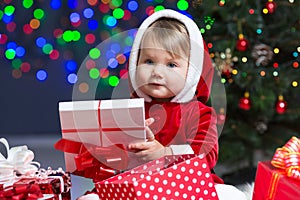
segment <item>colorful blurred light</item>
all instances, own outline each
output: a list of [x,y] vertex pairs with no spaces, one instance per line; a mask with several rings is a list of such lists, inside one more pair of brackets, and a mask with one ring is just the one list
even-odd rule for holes
[[44,16],[44,11],[41,9],[38,9],[34,10],[34,17],[37,19],[42,19]]
[[41,36],[42,37],[38,37],[36,40],[36,45],[41,48],[46,44],[46,39],[45,38]]
[[133,12],[137,10],[139,6],[137,1],[129,1],[127,4],[128,9]]
[[98,27],[98,21],[93,19],[91,20],[89,20],[88,23],[88,28],[91,30],[96,30]]
[[33,0],[23,0],[23,7],[27,9],[30,8],[33,4]]
[[113,87],[117,86],[119,83],[119,78],[116,76],[110,76],[109,79],[109,85]]
[[36,77],[38,81],[45,81],[47,79],[48,75],[46,71],[42,69],[38,70],[36,73]]
[[178,9],[183,11],[188,9],[189,5],[189,3],[185,0],[179,0],[177,3],[177,5]]
[[4,13],[8,16],[12,16],[14,14],[15,8],[14,6],[10,5],[6,6],[4,9]]
[[98,59],[100,57],[101,53],[99,49],[97,48],[92,48],[89,52],[89,56],[93,59]]
[[51,0],[50,5],[52,9],[56,10],[60,9],[62,5],[61,0]]
[[70,74],[67,76],[67,81],[71,84],[75,84],[77,82],[78,78],[76,74],[74,73]]
[[96,68],[92,68],[89,72],[89,74],[90,78],[95,79],[99,78],[99,76],[100,74],[98,69]]
[[75,72],[77,69],[77,65],[76,61],[72,60],[68,60],[65,64],[65,67],[67,71],[71,73],[71,72]]
[[83,16],[88,19],[92,18],[94,15],[94,11],[90,8],[85,8],[83,12]]

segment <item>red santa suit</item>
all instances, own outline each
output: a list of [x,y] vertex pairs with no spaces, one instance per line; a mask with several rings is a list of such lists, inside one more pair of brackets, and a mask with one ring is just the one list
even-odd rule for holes
[[[155,135],[156,140],[165,146],[170,146],[174,155],[187,154],[206,154],[209,166],[211,170],[215,166],[218,158],[218,135],[216,125],[216,116],[213,109],[205,104],[208,99],[213,76],[213,70],[211,61],[207,49],[206,49],[199,29],[195,23],[188,17],[172,10],[163,10],[153,14],[144,21],[139,28],[135,38],[129,60],[129,71],[130,83],[133,97],[145,98],[145,104],[146,118],[152,117],[156,120],[150,127]],[[146,29],[155,21],[163,17],[172,18],[180,21],[186,26],[190,39],[190,51],[189,66],[185,85],[181,92],[174,97],[170,102],[159,102],[155,101],[149,96],[141,91],[137,86],[135,77],[141,40]]]

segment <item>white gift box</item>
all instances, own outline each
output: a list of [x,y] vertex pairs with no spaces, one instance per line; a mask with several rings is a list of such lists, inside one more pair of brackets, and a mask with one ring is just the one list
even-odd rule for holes
[[[122,144],[126,147],[129,143],[142,142],[146,142],[145,124],[144,99],[140,98],[134,99],[126,99],[104,100],[81,101],[65,102],[59,102],[59,111],[62,135],[63,139],[89,144],[106,147],[116,144]],[[77,169],[74,160],[75,154],[65,152],[66,171],[72,172]]]

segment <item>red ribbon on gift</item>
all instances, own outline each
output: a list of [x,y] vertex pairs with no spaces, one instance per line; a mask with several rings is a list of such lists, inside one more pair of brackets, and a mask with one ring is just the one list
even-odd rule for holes
[[285,171],[285,175],[289,177],[293,178],[297,180],[300,180],[300,141],[297,137],[293,137],[281,148],[277,148],[272,160],[271,159],[271,164],[275,167],[279,168]]
[[5,188],[2,190],[0,190],[0,199],[5,199],[22,200],[33,199],[31,200],[37,199],[43,197],[43,195],[41,191],[39,186],[33,182],[28,183],[30,184],[22,185],[24,184],[20,185],[14,184],[15,185],[8,187],[10,188]]
[[74,158],[75,163],[77,168],[75,172],[72,173],[83,176],[87,178],[92,178],[94,182],[100,181],[110,177],[126,169],[128,165],[128,155],[125,146],[122,144],[117,144],[106,147],[102,147],[90,144],[86,144],[79,142],[69,140],[65,139],[60,139],[54,146],[55,148],[64,152],[70,153],[77,154]]

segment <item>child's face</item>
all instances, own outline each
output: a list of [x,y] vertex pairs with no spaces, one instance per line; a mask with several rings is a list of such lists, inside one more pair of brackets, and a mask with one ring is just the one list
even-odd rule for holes
[[[162,101],[169,101],[182,90],[185,84],[186,79],[188,70],[188,58],[184,58],[176,55],[176,57],[172,56],[169,52],[160,48],[156,48],[148,42],[144,41],[139,55],[138,64],[136,74],[136,78],[137,84],[140,90],[144,93],[150,96],[155,100]],[[148,48],[142,48],[146,46]]]

